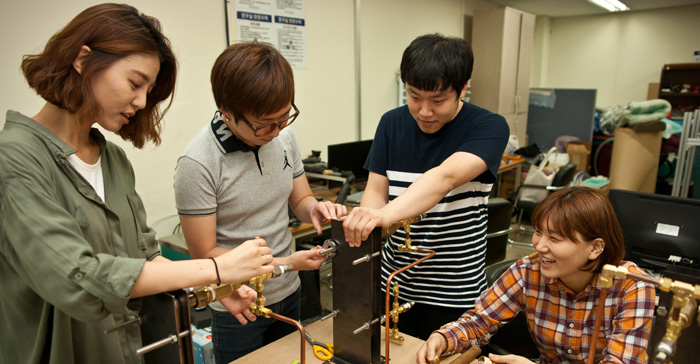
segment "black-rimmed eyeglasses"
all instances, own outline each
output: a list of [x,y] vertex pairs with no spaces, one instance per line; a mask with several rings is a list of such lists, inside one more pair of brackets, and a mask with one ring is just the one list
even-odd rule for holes
[[243,116],[241,115],[243,122],[254,131],[254,135],[258,137],[263,136],[269,134],[277,128],[281,130],[292,124],[299,115],[299,111],[293,102],[291,105],[294,113],[287,118],[279,122],[264,125],[260,126],[255,126],[251,123]]

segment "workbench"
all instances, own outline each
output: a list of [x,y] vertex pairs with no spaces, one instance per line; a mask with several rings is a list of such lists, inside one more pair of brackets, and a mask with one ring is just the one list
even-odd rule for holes
[[526,161],[525,157],[519,156],[515,158],[502,159],[497,174],[497,180],[493,190],[492,197],[499,197],[501,193],[502,177],[503,173],[510,170],[515,170],[515,173],[513,185],[513,192],[517,191],[518,187],[520,186],[521,180],[522,166]]
[[[296,360],[300,360],[300,334],[298,330],[293,333],[286,336],[230,363],[233,364],[263,363],[286,364],[291,364]],[[423,342],[422,340],[405,334],[401,334],[406,339],[402,345],[391,341],[390,348],[390,362],[395,364],[416,363],[416,354]],[[323,343],[333,343],[333,317],[323,321],[319,320],[305,327],[305,330],[316,340]],[[315,357],[313,350],[310,344],[306,341],[305,346],[305,359],[307,364],[320,364],[325,362]],[[440,361],[444,363],[449,363],[459,355],[455,354]],[[384,331],[382,328],[382,340],[381,349],[384,356]]]

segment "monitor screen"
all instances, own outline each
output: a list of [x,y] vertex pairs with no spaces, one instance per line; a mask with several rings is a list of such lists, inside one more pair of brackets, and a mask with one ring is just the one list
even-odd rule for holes
[[328,145],[328,158],[327,163],[329,169],[336,169],[339,171],[352,171],[357,181],[367,180],[369,172],[363,167],[369,153],[372,144],[372,140],[359,141],[339,144]]
[[609,196],[610,201],[615,211],[621,226],[625,242],[626,255],[625,259],[633,261],[641,267],[658,271],[663,271],[670,265],[675,265],[693,268],[700,268],[700,200],[674,197],[663,195],[611,189]]

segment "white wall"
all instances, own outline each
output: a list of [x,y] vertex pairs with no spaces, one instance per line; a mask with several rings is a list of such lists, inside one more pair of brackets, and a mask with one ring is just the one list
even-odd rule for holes
[[322,158],[326,156],[327,145],[352,141],[356,140],[355,133],[356,118],[355,93],[355,73],[353,0],[330,1],[318,0],[305,0],[306,8],[307,46],[307,69],[295,69],[296,103],[302,114],[293,126],[303,157],[309,155],[312,150],[322,150]]
[[[659,82],[662,66],[668,63],[692,63],[693,52],[700,49],[700,4],[653,10],[590,16],[537,19],[537,36],[535,44],[535,60],[539,58],[539,62],[533,62],[532,87],[573,88],[597,88],[597,106],[603,107],[637,101],[646,100],[648,83]],[[547,62],[549,67],[542,67],[542,62]]]
[[[105,133],[106,137],[124,148],[133,164],[137,180],[137,190],[143,198],[151,224],[175,213],[172,186],[172,177],[177,157],[187,142],[213,114],[214,106],[209,80],[209,73],[214,60],[226,45],[224,28],[223,5],[222,1],[146,0],[134,0],[129,3],[144,13],[158,18],[171,42],[179,62],[178,82],[174,101],[163,122],[162,144],[156,149],[151,143],[139,151],[113,133]],[[49,37],[85,8],[101,1],[75,0],[57,2],[45,0],[24,0],[20,1],[3,1],[0,5],[0,27],[1,40],[0,66],[3,86],[0,90],[0,110],[14,109],[30,116],[38,112],[44,102],[27,85],[19,69],[22,56],[41,51]]]
[[397,106],[398,84],[396,80],[403,52],[413,39],[422,34],[437,32],[447,36],[461,37],[463,33],[463,9],[461,0],[437,0],[431,1],[417,0],[361,1],[362,10],[361,15],[361,108],[362,132],[361,139],[372,139],[377,125],[382,114]]
[[[189,139],[209,121],[215,109],[209,82],[210,67],[226,45],[223,0],[186,1],[182,0],[130,0],[129,4],[159,19],[175,50],[180,65],[175,100],[164,120],[163,142],[158,148],[148,145],[142,150],[135,149],[115,135],[106,132],[106,137],[124,148],[133,164],[137,178],[137,189],[145,203],[149,219],[159,233],[166,233],[176,219],[172,186],[172,176],[177,158]],[[296,102],[302,114],[293,127],[304,157],[313,149],[322,151],[325,157],[326,145],[356,140],[355,69],[354,0],[305,0],[307,32],[307,69],[296,69]],[[362,139],[372,138],[381,113],[396,106],[397,85],[395,77],[403,50],[418,34],[437,32],[458,36],[462,34],[462,0],[374,0],[361,2],[362,110]],[[27,85],[19,69],[22,55],[40,52],[48,38],[84,8],[102,2],[86,0],[24,0],[0,2],[0,66],[2,70],[0,94],[0,110],[13,109],[32,117],[44,103]]]

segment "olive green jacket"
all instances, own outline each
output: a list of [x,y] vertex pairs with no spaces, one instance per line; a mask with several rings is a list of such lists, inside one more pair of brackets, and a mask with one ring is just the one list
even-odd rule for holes
[[142,346],[138,326],[105,335],[104,330],[137,314],[140,300],[130,301],[129,293],[147,259],[153,259],[159,252],[154,231],[146,225],[146,214],[141,200],[135,191],[135,179],[132,167],[123,150],[106,139],[94,128],[90,135],[99,143],[106,201],[102,201],[88,182],[72,167],[65,157],[76,152],[47,129],[33,120],[14,111],[8,111],[5,126],[0,135],[0,281],[0,363],[139,363],[143,360],[133,353]]

